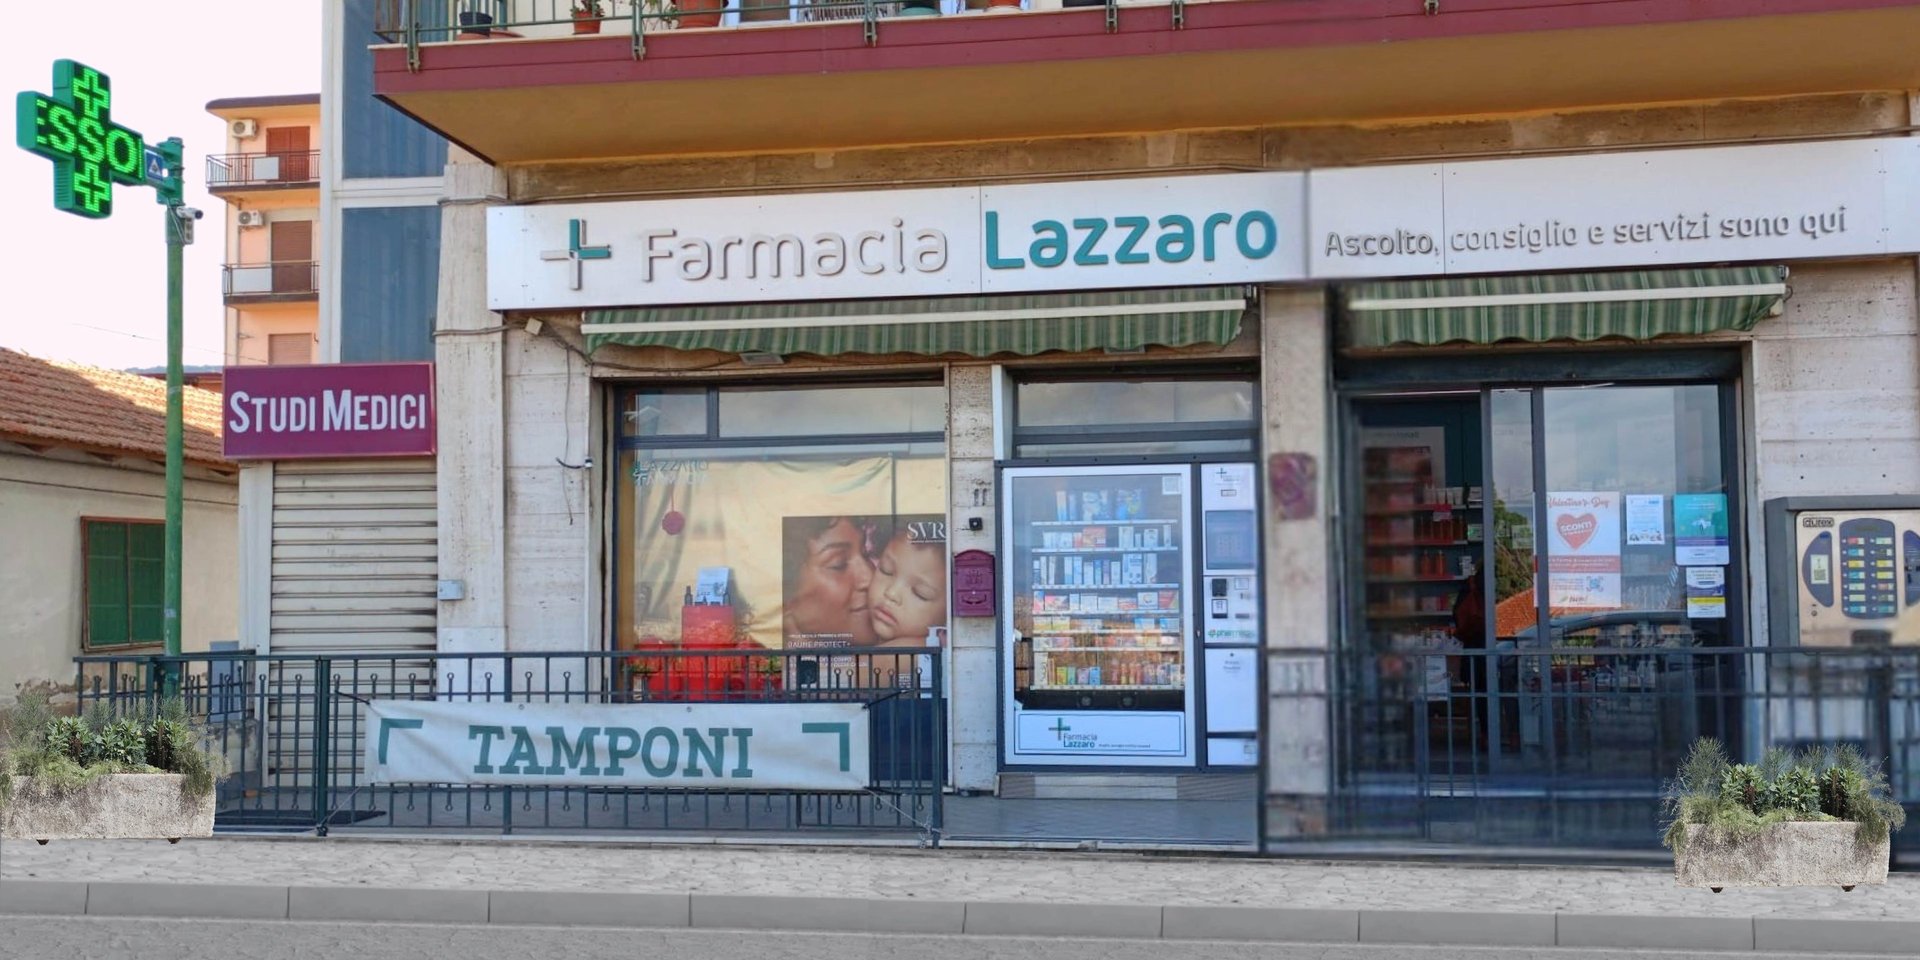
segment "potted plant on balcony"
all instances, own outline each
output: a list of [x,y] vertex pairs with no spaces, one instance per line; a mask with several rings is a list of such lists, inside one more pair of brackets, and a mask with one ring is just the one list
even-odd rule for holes
[[492,13],[476,10],[460,10],[457,16],[459,27],[458,39],[466,40],[479,39],[487,39],[491,36]]
[[24,695],[7,718],[7,743],[0,755],[0,838],[33,839],[42,844],[54,839],[163,838],[176,843],[182,836],[211,836],[215,805],[214,788],[224,768],[223,758],[204,747],[177,700],[152,713],[115,716],[101,705],[84,717],[54,715],[44,695]]
[[1904,825],[1905,811],[1892,797],[1884,773],[1852,748],[1807,751],[1795,757],[1781,750],[1770,750],[1759,765],[1731,764],[1717,741],[1704,739],[1695,744],[1667,795],[1672,819],[1663,841],[1674,853],[1677,885],[1720,891],[1726,887],[1838,886],[1848,892],[1858,885],[1886,883],[1891,833]]
[[585,35],[600,34],[602,19],[606,14],[601,0],[576,0],[572,8],[573,35]]
[[677,12],[676,23],[678,28],[707,28],[719,26],[728,0],[674,0],[674,5]]

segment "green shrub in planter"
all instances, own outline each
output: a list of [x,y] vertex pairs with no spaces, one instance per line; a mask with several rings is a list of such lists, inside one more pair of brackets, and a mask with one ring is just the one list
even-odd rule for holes
[[1796,755],[1780,750],[1770,750],[1759,765],[1731,763],[1717,740],[1703,739],[1696,743],[1667,791],[1668,828],[1662,840],[1677,853],[1685,845],[1689,827],[1701,827],[1735,838],[1756,836],[1772,825],[1793,822],[1849,822],[1857,825],[1857,842],[1876,845],[1904,825],[1905,810],[1893,799],[1883,770],[1850,747],[1808,750]]
[[157,710],[117,716],[98,702],[84,717],[55,716],[44,693],[25,694],[4,718],[4,742],[0,744],[0,805],[11,799],[14,778],[30,778],[42,789],[59,793],[77,791],[100,777],[116,774],[180,774],[181,792],[191,799],[208,797],[224,770],[224,758],[203,746],[204,738],[188,721],[178,702],[168,703]]

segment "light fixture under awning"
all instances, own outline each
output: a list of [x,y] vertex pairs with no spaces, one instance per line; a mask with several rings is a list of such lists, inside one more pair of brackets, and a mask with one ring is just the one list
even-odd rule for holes
[[745,353],[838,355],[843,354],[963,354],[980,357],[1002,354],[1032,355],[1052,351],[1133,350],[1152,345],[1176,347],[1228,343],[1237,336],[1250,299],[1244,286],[862,301],[826,301],[588,310],[583,327],[590,352],[608,344]]
[[1646,340],[1661,336],[1751,329],[1762,317],[1777,315],[1788,292],[1784,265],[1702,269],[1540,274],[1358,284],[1344,289],[1344,344],[1353,348],[1462,342],[1487,344],[1506,340],[1543,341],[1563,340],[1588,341],[1611,337]]

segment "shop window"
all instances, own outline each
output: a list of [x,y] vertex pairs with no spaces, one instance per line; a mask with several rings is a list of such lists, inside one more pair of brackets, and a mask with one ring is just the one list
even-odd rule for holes
[[1017,384],[1015,396],[1015,456],[1022,459],[1083,456],[1142,456],[1252,453],[1256,411],[1256,385],[1251,375],[1160,375],[1149,377],[1111,375],[1105,378],[1030,379]]
[[727,437],[757,437],[819,435],[882,435],[944,432],[945,420],[945,391],[939,384],[871,387],[854,390],[783,389],[725,389],[717,393],[720,434]]
[[617,505],[617,645],[621,648],[919,647],[943,642],[948,613],[944,388],[931,383],[742,389],[635,390],[618,398],[622,431]]
[[153,521],[82,520],[86,611],[83,646],[91,649],[161,643],[164,564],[164,525]]
[[1477,791],[1496,781],[1515,798],[1513,829],[1551,829],[1524,798],[1573,778],[1630,806],[1656,802],[1659,782],[1700,735],[1738,742],[1743,708],[1740,498],[1728,443],[1731,387],[1717,382],[1603,383],[1370,395],[1348,403],[1344,646],[1350,659],[1341,699],[1359,776],[1425,797],[1436,790]]

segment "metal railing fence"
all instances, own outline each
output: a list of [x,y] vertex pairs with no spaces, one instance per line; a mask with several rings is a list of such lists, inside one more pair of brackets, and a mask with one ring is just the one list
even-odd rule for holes
[[[216,825],[223,829],[375,830],[521,833],[819,832],[918,836],[922,843],[937,843],[942,821],[942,790],[946,777],[946,707],[940,650],[761,650],[755,649],[480,654],[366,653],[302,656],[222,653],[167,656],[106,655],[77,657],[78,705],[83,711],[100,702],[117,711],[150,707],[165,696],[177,696],[226,760],[232,773],[219,785]],[[869,713],[869,788],[863,793],[631,787],[372,784],[363,778],[367,702],[387,699],[511,703],[861,703]]]
[[[645,56],[645,36],[663,31],[777,23],[861,22],[866,44],[877,45],[881,20],[937,16],[956,6],[953,0],[806,0],[599,0],[598,4],[578,0],[380,0],[375,15],[375,32],[384,42],[408,46],[410,70],[421,69],[421,44],[463,40],[487,40],[591,34],[627,35],[635,58]],[[1108,33],[1118,30],[1120,0],[1064,0],[1063,7],[1104,7]],[[958,7],[1012,12],[1022,8],[1021,0],[960,0]],[[1185,0],[1169,0],[1170,24],[1175,30],[1184,26]]]
[[276,262],[223,264],[222,269],[223,295],[229,298],[304,295],[317,294],[317,261],[278,261]]
[[[1680,761],[1699,737],[1717,737],[1735,760],[1756,762],[1770,746],[1794,749],[1851,745],[1882,765],[1896,799],[1920,815],[1920,649],[1620,646],[1439,649],[1360,652],[1301,649],[1273,651],[1273,717],[1310,717],[1326,725],[1326,834],[1305,840],[1602,850],[1656,849],[1663,820],[1663,794]],[[1896,850],[1920,861],[1920,817],[1896,839]]]
[[206,178],[209,189],[253,185],[310,183],[320,179],[319,150],[286,152],[251,152],[208,156]]

